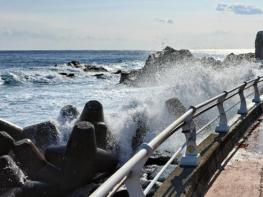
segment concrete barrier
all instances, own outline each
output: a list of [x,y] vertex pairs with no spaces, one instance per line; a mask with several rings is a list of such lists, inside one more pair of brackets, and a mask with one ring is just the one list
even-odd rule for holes
[[242,118],[240,116],[237,120],[231,127],[228,133],[224,134],[212,134],[207,137],[202,143],[198,145],[198,151],[201,155],[200,162],[198,166],[194,168],[183,168],[179,166],[169,176],[153,196],[170,196],[168,197],[177,196],[192,196],[196,197],[203,196],[207,190],[209,181],[216,171],[220,168],[223,161],[234,147],[237,142],[238,142],[245,132],[249,129],[262,113],[262,104],[257,104],[248,112],[247,116]]

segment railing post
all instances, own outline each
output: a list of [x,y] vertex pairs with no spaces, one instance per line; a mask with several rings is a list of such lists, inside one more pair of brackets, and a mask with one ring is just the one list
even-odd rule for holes
[[229,131],[229,128],[226,115],[223,104],[225,99],[227,95],[227,92],[224,92],[225,94],[218,98],[218,102],[217,106],[219,113],[220,118],[219,123],[220,124],[216,127],[215,131],[218,133],[225,133]]
[[198,154],[196,142],[196,131],[195,124],[193,120],[193,115],[196,109],[194,107],[190,107],[194,109],[192,114],[187,117],[182,127],[182,131],[184,134],[186,138],[186,150],[180,161],[180,166],[197,166],[199,162],[199,157],[200,155]]
[[141,146],[141,148],[145,148],[146,149],[148,153],[147,157],[142,160],[141,161],[137,163],[128,176],[127,180],[125,182],[125,186],[126,186],[130,197],[145,197],[143,190],[140,183],[140,176],[143,168],[147,160],[152,153],[153,151],[151,147],[148,144],[144,143]]
[[238,111],[238,114],[242,115],[240,116],[244,116],[246,115],[248,111],[247,108],[246,99],[244,95],[244,91],[245,87],[247,84],[245,81],[244,84],[241,86],[240,87],[238,92],[240,97],[240,107]]
[[261,102],[260,95],[258,87],[258,83],[260,79],[260,77],[259,77],[254,81],[253,85],[254,89],[254,97],[252,101],[252,102],[256,103],[256,104]]

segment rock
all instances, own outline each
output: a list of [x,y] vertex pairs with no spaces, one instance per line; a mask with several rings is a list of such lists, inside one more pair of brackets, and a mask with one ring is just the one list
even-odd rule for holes
[[165,165],[170,158],[172,157],[172,153],[168,151],[160,151],[158,150],[156,151],[150,156],[145,165],[147,166],[150,165],[159,165],[157,166]]
[[36,146],[28,139],[24,139],[16,142],[15,145],[13,152],[14,152],[15,160],[16,162],[23,171],[31,180],[40,181],[51,183],[58,183],[60,179],[60,174],[59,170],[47,162]]
[[263,59],[263,31],[258,31],[260,32],[257,32],[255,43],[255,58],[261,60]]
[[47,183],[43,182],[35,181],[30,181],[26,182],[22,189],[22,193],[24,197],[50,197],[65,196],[62,191],[59,190],[59,186],[57,185]]
[[105,123],[103,122],[97,122],[99,123],[94,123],[95,130],[96,140],[97,147],[102,149],[106,149],[107,143],[107,127]]
[[111,73],[114,74],[121,74],[122,72],[122,70],[118,69],[120,70],[116,70],[118,71]]
[[103,108],[102,104],[98,101],[94,100],[90,100],[92,101],[87,102],[80,116],[78,121],[85,121],[93,123],[93,124],[99,122],[104,122]]
[[76,76],[75,75],[74,73],[68,73],[62,72],[58,74],[71,78]]
[[178,98],[170,98],[172,99],[167,99],[169,100],[165,101],[165,105],[169,113],[177,117],[179,117],[186,112],[186,108],[185,107]]
[[48,121],[46,122],[45,122],[29,126],[24,128],[24,133],[25,137],[31,139],[39,148],[44,149],[48,146],[51,145],[52,145],[57,143],[59,139],[59,135],[58,131],[56,127],[52,122]]
[[89,197],[92,192],[95,191],[95,190],[98,186],[98,184],[94,184],[93,183],[89,184],[77,189],[73,192],[67,197]]
[[92,75],[98,78],[99,79],[106,79],[106,76],[104,74],[100,73],[98,74]]
[[200,59],[202,65],[208,66],[212,66],[216,68],[220,68],[222,66],[222,62],[219,60],[214,59],[216,58],[210,57],[203,57],[202,59],[201,57],[201,61]]
[[0,156],[7,155],[11,150],[12,149],[13,149],[15,141],[12,137],[5,132],[0,132]]
[[121,75],[120,83],[124,83],[127,84],[132,85],[153,84],[158,82],[158,79],[157,72],[159,76],[160,75],[168,69],[169,69],[173,66],[176,66],[176,64],[188,61],[193,61],[194,58],[190,51],[182,49],[183,50],[176,50],[170,47],[166,47],[163,51],[160,51],[153,54],[149,55],[146,61],[145,66],[141,69],[133,71],[129,73],[125,73]]
[[82,67],[79,61],[75,60],[73,60],[69,62],[68,61],[67,65],[73,67],[79,68]]
[[236,65],[241,63],[245,61],[247,62],[251,62],[254,61],[255,58],[255,54],[253,53],[248,53],[235,55],[234,53],[229,53],[231,54],[227,55],[223,62],[223,64],[228,65]]
[[55,146],[52,146],[47,148],[45,152],[45,156],[46,160],[56,166],[61,167],[63,166],[65,151],[66,153],[66,145],[59,145]]
[[72,105],[67,105],[63,107],[60,111],[60,119],[62,119],[64,123],[65,122],[71,122],[73,120],[77,119],[78,115],[79,117],[79,112],[76,107],[75,107]]
[[16,140],[19,140],[25,138],[24,134],[23,133],[23,129],[14,124],[7,121],[3,119],[0,119],[0,131],[5,131],[7,133]]
[[85,65],[83,70],[86,72],[108,72],[108,70],[102,67],[99,67],[91,65]]
[[6,155],[0,157],[0,194],[9,190],[12,188],[19,187],[23,186],[26,180],[26,177],[19,167],[16,164],[10,156]]
[[22,190],[22,188],[18,187],[14,187],[16,188],[12,188],[6,191],[5,193],[1,194],[1,191],[0,193],[1,197],[23,197]]
[[[145,170],[148,175],[148,179],[152,180],[162,168],[164,166],[147,166]],[[159,182],[164,182],[171,173],[176,169],[177,165],[171,165],[173,164],[169,165],[166,169],[158,179]],[[147,169],[148,168],[151,167],[150,171],[149,169]]]
[[81,122],[76,123],[70,136],[68,143],[66,147],[65,157],[65,161],[63,167],[63,174],[60,187],[61,187],[62,191],[70,191],[78,187],[89,183],[92,179],[95,173],[95,169],[96,149],[96,145],[95,132],[94,128],[92,124],[88,122],[81,121]]

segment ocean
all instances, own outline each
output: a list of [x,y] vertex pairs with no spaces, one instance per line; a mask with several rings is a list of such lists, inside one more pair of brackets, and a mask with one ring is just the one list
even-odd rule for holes
[[[147,129],[152,132],[145,137],[145,142],[149,140],[168,125],[172,120],[166,113],[164,109],[164,104],[166,100],[173,97],[177,97],[187,107],[203,101],[250,78],[263,74],[258,65],[245,63],[237,66],[229,67],[219,70],[201,65],[183,65],[169,71],[159,85],[155,86],[139,87],[132,87],[125,85],[119,83],[120,75],[112,73],[118,70],[129,71],[143,67],[147,58],[154,51],[81,51],[0,51],[0,118],[8,120],[22,127],[49,120],[54,121],[58,126],[63,137],[70,132],[72,125],[60,125],[59,121],[59,112],[62,107],[69,104],[76,106],[80,112],[87,101],[95,99],[103,103],[106,122],[110,130],[118,141],[122,150],[122,154],[126,156],[132,153],[130,149],[132,138],[137,127],[136,118],[141,117],[146,123]],[[195,57],[213,57],[219,60],[223,60],[228,53],[233,52],[237,54],[247,52],[251,52],[254,50],[248,49],[223,50],[209,49],[211,50],[191,50]],[[67,66],[66,63],[72,60],[77,60],[84,64],[89,64],[106,68],[110,72],[104,73],[104,79],[95,77],[93,72],[85,72],[80,69]],[[62,72],[69,73],[74,73],[75,77],[69,78],[58,73]],[[168,143],[165,147],[173,150],[175,142]],[[181,137],[177,137],[178,145],[183,141]],[[64,137],[62,141],[68,140]]]

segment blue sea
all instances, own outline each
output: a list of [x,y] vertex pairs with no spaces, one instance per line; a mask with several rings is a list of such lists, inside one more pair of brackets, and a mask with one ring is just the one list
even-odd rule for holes
[[[124,155],[129,155],[131,140],[137,127],[137,123],[138,117],[143,118],[147,127],[151,132],[144,140],[149,140],[168,125],[173,119],[167,115],[164,108],[164,104],[167,99],[174,97],[178,97],[186,107],[203,101],[219,93],[224,90],[228,89],[245,80],[261,74],[262,72],[256,64],[250,64],[246,63],[232,67],[227,67],[223,69],[219,70],[201,65],[185,64],[171,69],[161,76],[160,84],[158,85],[143,87],[130,87],[125,85],[119,84],[120,75],[112,73],[120,69],[126,71],[142,68],[149,54],[154,51],[84,51],[0,51],[0,118],[8,120],[22,127],[49,120],[56,122],[62,133],[70,132],[72,125],[60,125],[58,119],[60,109],[64,106],[70,104],[76,106],[80,112],[87,101],[96,99],[103,104],[106,121],[109,128],[113,134],[120,143]],[[191,50],[195,57],[213,57],[219,60],[223,60],[225,56],[231,52],[237,53],[251,52],[251,49],[225,50],[210,50]],[[110,72],[105,72],[103,80],[94,76],[95,72],[85,72],[80,69],[67,66],[66,63],[72,60],[77,60],[82,64],[89,64],[105,68]],[[58,74],[62,72],[69,73],[74,73],[75,77],[71,78]],[[173,147],[173,142],[166,147]]]

